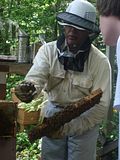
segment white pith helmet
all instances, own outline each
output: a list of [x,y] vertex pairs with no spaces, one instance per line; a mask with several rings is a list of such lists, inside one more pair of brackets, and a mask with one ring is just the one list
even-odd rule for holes
[[57,19],[59,24],[64,26],[67,25],[72,26],[78,29],[83,30],[87,30],[93,33],[99,34],[99,28],[97,24],[96,23],[96,10],[94,6],[89,2],[86,0],[75,0],[71,2],[65,12],[62,12],[57,15]]

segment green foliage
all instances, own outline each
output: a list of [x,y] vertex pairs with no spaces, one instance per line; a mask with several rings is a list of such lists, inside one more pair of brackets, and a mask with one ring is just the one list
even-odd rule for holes
[[7,77],[7,81],[6,85],[7,83],[6,89],[7,87],[6,92],[6,98],[7,100],[11,100],[11,88],[14,88],[17,84],[19,82],[23,80],[24,78],[24,76],[20,75],[12,74],[8,74]]
[[36,142],[32,144],[29,142],[28,135],[26,131],[23,132],[19,133],[18,132],[16,139],[17,139],[16,144],[16,152],[17,150],[16,154],[16,158],[18,159],[27,160],[38,160],[38,156],[39,157],[41,150],[40,152],[39,141],[36,141]]
[[103,39],[101,34],[94,40],[93,44],[101,51],[105,54],[106,54],[106,46],[103,42]]
[[17,22],[21,29],[22,29],[30,35],[32,41],[34,36],[36,35],[36,36],[40,34],[41,33],[45,33],[46,41],[50,41],[54,39],[56,39],[57,33],[57,32],[56,13],[64,9],[68,1],[62,0],[64,1],[56,0],[33,0],[23,0],[25,1],[17,0],[11,0],[8,4],[6,0],[5,3],[3,0],[0,5],[4,7],[1,7],[2,17],[7,18],[5,17],[9,18],[14,21]]
[[42,107],[43,97],[43,96],[40,97],[36,99],[33,99],[30,103],[26,103],[22,102],[18,104],[18,108],[24,108],[25,110],[29,112],[32,111],[37,111]]
[[7,54],[5,55],[10,54],[10,48],[11,42],[10,44],[11,41],[9,37],[9,30],[8,32],[9,28],[9,27],[6,21],[7,20],[1,20],[0,29],[1,27],[0,32],[0,53],[3,54],[1,53],[5,53]]

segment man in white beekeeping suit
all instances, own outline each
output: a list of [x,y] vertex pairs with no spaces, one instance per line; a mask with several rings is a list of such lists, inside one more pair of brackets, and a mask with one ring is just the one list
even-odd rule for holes
[[96,144],[99,131],[99,125],[105,118],[107,114],[109,106],[110,101],[111,85],[111,70],[109,62],[106,56],[97,49],[91,42],[99,35],[99,29],[96,23],[96,12],[95,8],[92,4],[87,1],[83,0],[73,0],[68,6],[67,11],[57,14],[57,20],[59,24],[63,29],[63,33],[59,36],[57,40],[44,44],[39,50],[34,60],[33,64],[31,68],[27,74],[24,81],[16,87],[16,94],[22,101],[29,102],[36,97],[36,93],[39,94],[43,88],[46,93],[48,101],[45,104],[41,111],[44,117],[48,117],[52,116],[56,112],[62,110],[67,104],[78,101],[83,97],[88,95],[94,90],[101,88],[103,92],[103,94],[99,104],[97,104],[92,108],[88,110],[82,114],[78,117],[65,124],[55,135],[50,136],[46,136],[42,138],[42,147],[41,156],[42,160],[96,160]]

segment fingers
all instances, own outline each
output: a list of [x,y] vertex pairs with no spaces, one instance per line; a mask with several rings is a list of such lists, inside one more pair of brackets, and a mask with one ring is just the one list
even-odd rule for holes
[[37,94],[36,89],[34,85],[35,84],[33,84],[30,82],[22,81],[24,82],[22,82],[17,86],[15,88],[15,93],[18,98],[23,102],[29,103],[29,101],[30,103],[36,94]]
[[34,92],[36,89],[33,83],[29,82],[23,81],[19,86],[21,90],[21,92]]

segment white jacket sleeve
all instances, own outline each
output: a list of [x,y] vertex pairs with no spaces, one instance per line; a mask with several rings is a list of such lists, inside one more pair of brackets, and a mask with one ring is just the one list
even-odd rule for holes
[[114,108],[118,110],[119,112],[120,110],[120,36],[117,43],[117,50],[116,48],[117,56],[117,63],[118,71],[116,85],[115,97],[114,102]]
[[95,76],[93,80],[93,86],[92,90],[97,90],[95,89],[101,88],[103,92],[103,94],[99,104],[96,104],[94,107],[80,115],[80,116],[74,119],[68,123],[65,124],[63,128],[61,128],[61,133],[64,137],[66,135],[81,134],[90,129],[96,125],[101,123],[105,118],[105,117],[107,114],[110,102],[111,96],[111,70],[109,62],[108,63],[107,59],[104,59],[101,64],[102,68],[101,67],[97,67],[99,68],[96,75]]
[[33,64],[31,68],[27,74],[25,78],[26,81],[32,81],[35,85],[36,89],[37,87],[38,95],[44,87],[44,86],[48,79],[49,73],[49,68],[50,68],[49,66],[47,54],[45,50],[45,46],[43,44],[42,48],[41,46],[33,62]]

